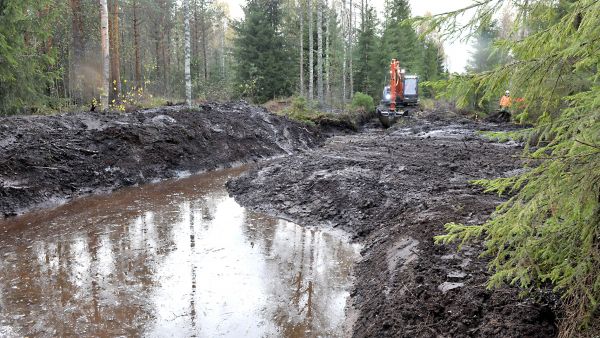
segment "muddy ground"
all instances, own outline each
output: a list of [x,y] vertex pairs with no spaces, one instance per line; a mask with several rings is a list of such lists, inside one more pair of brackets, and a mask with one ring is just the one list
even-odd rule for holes
[[556,335],[555,315],[547,297],[519,299],[517,289],[507,287],[491,292],[485,286],[488,274],[485,260],[478,257],[481,247],[471,246],[458,253],[454,246],[438,246],[433,243],[433,236],[443,233],[443,225],[448,222],[482,223],[502,200],[497,196],[486,194],[469,184],[469,180],[513,175],[518,173],[520,145],[514,143],[498,144],[480,138],[475,131],[485,129],[501,130],[507,126],[474,122],[449,113],[421,113],[386,131],[374,124],[361,133],[330,138],[323,147],[294,156],[277,159],[261,165],[228,184],[229,190],[242,205],[289,219],[304,225],[326,225],[344,229],[353,235],[355,240],[364,244],[363,257],[356,267],[352,301],[357,311],[354,329],[354,337],[552,337]]
[[168,107],[125,114],[111,113],[81,113],[47,117],[39,116],[0,118],[0,214],[5,217],[25,212],[34,207],[46,206],[81,195],[144,183],[183,174],[215,169],[312,148],[321,142],[322,138],[317,130],[281,117],[270,114],[265,110],[241,102],[228,104],[207,104],[191,110],[180,107]]

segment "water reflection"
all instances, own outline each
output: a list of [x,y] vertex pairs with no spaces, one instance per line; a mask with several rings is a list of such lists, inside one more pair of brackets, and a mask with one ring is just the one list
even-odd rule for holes
[[223,186],[228,177],[239,174],[238,169],[126,190],[107,196],[85,198],[53,210],[33,214],[0,223],[0,336],[157,336],[237,337],[248,336],[278,336],[293,337],[342,335],[345,307],[352,263],[357,259],[357,249],[338,234],[300,227],[294,224],[247,211],[228,196]]

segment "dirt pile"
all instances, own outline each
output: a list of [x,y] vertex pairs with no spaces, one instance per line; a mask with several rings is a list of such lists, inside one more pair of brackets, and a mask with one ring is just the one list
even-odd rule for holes
[[36,116],[1,118],[0,123],[0,215],[9,216],[25,211],[30,207],[93,192],[138,184],[179,175],[183,172],[194,172],[230,166],[235,163],[247,162],[283,154],[288,154],[313,147],[323,141],[316,130],[282,117],[275,116],[262,109],[240,102],[228,104],[208,104],[191,110],[180,107],[168,107],[125,114],[107,113],[82,113],[48,117]]
[[518,299],[518,290],[508,287],[493,292],[486,290],[485,285],[488,275],[486,262],[478,257],[481,247],[472,247],[457,253],[455,247],[434,245],[433,236],[443,233],[443,225],[451,221],[472,224],[484,221],[501,201],[499,197],[484,194],[468,183],[474,179],[513,175],[519,168],[518,154],[521,149],[518,144],[496,144],[480,138],[475,131],[483,129],[502,130],[502,126],[474,122],[449,113],[425,113],[386,130],[371,128],[359,134],[333,137],[321,148],[295,156],[277,159],[255,169],[228,184],[230,191],[242,205],[287,218],[306,225],[328,225],[343,228],[364,244],[363,258],[355,268],[356,280],[352,298],[359,315],[354,327],[354,337],[548,337],[556,335],[555,319],[550,305],[528,299]]

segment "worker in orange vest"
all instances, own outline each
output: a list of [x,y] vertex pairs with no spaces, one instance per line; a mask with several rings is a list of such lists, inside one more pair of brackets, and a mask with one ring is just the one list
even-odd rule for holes
[[512,100],[510,96],[510,91],[508,90],[506,90],[505,95],[501,97],[499,105],[502,112],[507,112],[507,113],[511,112],[509,110],[512,104]]
[[510,92],[506,89],[505,95],[501,97],[499,105],[500,105],[499,117],[501,121],[508,122],[511,120],[511,115],[510,108],[512,104],[512,100],[510,96]]

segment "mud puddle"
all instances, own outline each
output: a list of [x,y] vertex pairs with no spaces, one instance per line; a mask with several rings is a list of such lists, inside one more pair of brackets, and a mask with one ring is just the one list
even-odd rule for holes
[[246,210],[229,197],[224,185],[228,178],[239,175],[243,169],[235,169],[137,188],[126,189],[111,195],[83,198],[58,208],[0,222],[0,336],[192,336],[207,337],[278,336],[291,337],[344,335],[346,301],[349,295],[351,269],[358,256],[358,247],[350,244],[341,234],[303,227]]

